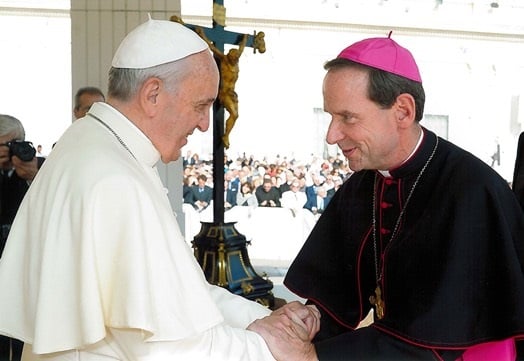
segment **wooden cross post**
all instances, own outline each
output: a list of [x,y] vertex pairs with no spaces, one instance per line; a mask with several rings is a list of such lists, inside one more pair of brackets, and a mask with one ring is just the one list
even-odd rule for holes
[[[233,32],[224,29],[225,25],[225,8],[222,0],[213,0],[213,21],[212,28],[202,27],[184,23],[178,16],[172,16],[170,20],[178,22],[195,31],[208,43],[214,54],[220,73],[220,86],[219,95],[213,106],[213,190],[214,224],[220,224],[224,223],[224,159],[225,155],[224,148],[229,148],[229,134],[238,116],[238,99],[234,89],[239,70],[238,65],[240,57],[245,47],[252,47],[254,51],[265,52],[264,32],[259,32],[252,35]],[[225,44],[239,45],[238,49],[233,48],[225,55],[224,48]],[[224,129],[224,108],[228,111],[229,117],[226,123],[226,133]]]

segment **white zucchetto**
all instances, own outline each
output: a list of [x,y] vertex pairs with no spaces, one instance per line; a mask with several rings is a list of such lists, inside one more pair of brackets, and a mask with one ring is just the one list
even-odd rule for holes
[[133,30],[124,38],[113,57],[112,64],[113,68],[143,69],[163,64],[181,59],[209,48],[206,42],[202,39],[192,30],[179,23],[165,20],[154,20],[150,18],[147,22],[143,23]]

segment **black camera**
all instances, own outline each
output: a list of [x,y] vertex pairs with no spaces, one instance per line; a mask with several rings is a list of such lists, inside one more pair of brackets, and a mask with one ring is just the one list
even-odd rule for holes
[[9,157],[16,156],[21,160],[25,162],[30,161],[35,157],[36,151],[32,143],[33,142],[18,140],[13,140],[5,144],[9,147]]

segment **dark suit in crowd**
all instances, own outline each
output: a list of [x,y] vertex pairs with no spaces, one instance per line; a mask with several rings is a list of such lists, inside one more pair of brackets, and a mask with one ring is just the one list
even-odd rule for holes
[[[207,208],[213,197],[213,189],[206,185],[202,187],[198,185],[191,186],[191,203],[195,209],[200,210]],[[201,206],[202,202],[208,203],[206,206]]]

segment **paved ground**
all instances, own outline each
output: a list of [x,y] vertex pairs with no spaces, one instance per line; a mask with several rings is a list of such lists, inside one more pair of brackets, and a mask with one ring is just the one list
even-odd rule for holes
[[258,274],[263,277],[268,277],[273,283],[273,289],[272,291],[275,297],[283,299],[287,302],[298,300],[304,302],[305,300],[301,298],[294,294],[286,288],[283,284],[283,280],[286,274],[288,268],[289,262],[282,261],[266,260],[251,260],[253,267]]

